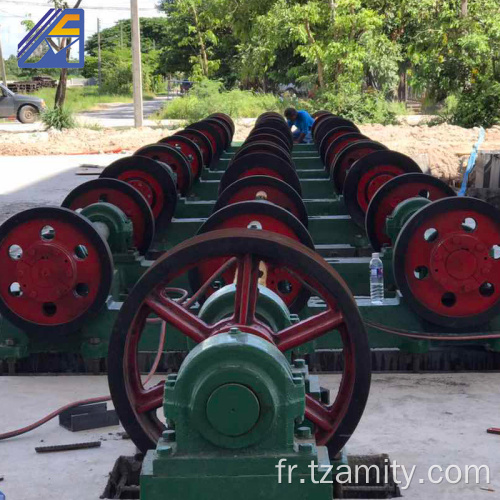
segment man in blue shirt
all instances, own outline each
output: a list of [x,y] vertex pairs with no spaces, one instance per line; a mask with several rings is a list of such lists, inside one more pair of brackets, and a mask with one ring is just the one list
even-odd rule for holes
[[298,129],[293,132],[294,143],[300,144],[301,143],[313,143],[312,139],[311,128],[314,122],[314,120],[308,112],[303,110],[298,111],[294,108],[287,108],[284,113],[290,129],[294,126]]

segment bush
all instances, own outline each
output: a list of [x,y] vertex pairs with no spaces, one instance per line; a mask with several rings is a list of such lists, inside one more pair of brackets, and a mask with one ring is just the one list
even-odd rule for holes
[[328,88],[319,93],[315,100],[314,109],[328,109],[333,113],[358,123],[369,123],[392,124],[397,123],[395,110],[396,108],[392,103],[388,101],[382,93],[375,91],[360,91],[356,87],[349,85],[344,85],[339,88]]
[[268,111],[282,111],[288,104],[275,95],[257,93],[235,89],[228,91],[223,90],[222,82],[207,80],[203,80],[194,84],[187,96],[168,102],[159,114],[159,118],[174,119],[200,120],[213,113],[218,112],[226,113],[234,118],[245,117],[257,117],[262,113]]
[[41,118],[42,122],[46,125],[47,128],[54,128],[58,130],[68,129],[76,127],[76,122],[74,118],[73,113],[69,110],[65,108],[51,108],[53,109],[48,109],[42,113]]
[[500,123],[500,83],[493,80],[485,80],[478,83],[469,89],[463,91],[458,97],[451,114],[451,121],[453,124],[468,128],[479,126],[487,128]]

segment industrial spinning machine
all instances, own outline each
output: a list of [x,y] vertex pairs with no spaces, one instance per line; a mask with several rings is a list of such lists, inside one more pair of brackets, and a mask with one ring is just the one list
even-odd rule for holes
[[[330,499],[334,493],[332,482],[315,483],[322,477],[332,480],[347,458],[345,446],[361,418],[369,394],[371,365],[378,369],[448,369],[442,359],[451,351],[463,367],[498,367],[500,344],[500,215],[494,207],[473,198],[460,197],[445,183],[423,172],[413,160],[363,136],[352,122],[320,111],[313,126],[314,146],[294,146],[288,124],[276,112],[262,115],[241,147],[231,146],[235,126],[229,117],[218,113],[108,166],[98,177],[71,191],[60,206],[23,211],[0,226],[0,357],[8,361],[11,372],[27,358],[40,363],[45,353],[55,353],[57,363],[68,362],[63,353],[82,357],[92,371],[102,371],[106,359],[111,396],[122,425],[142,453],[141,498],[146,500],[200,498],[209,499],[288,498]],[[385,270],[385,298],[379,305],[370,302],[368,265],[373,251],[380,252]],[[337,387],[323,388],[311,370],[318,368],[340,371]],[[277,481],[279,459],[293,467],[295,481]],[[157,382],[154,373],[168,370],[167,379]]]
[[[351,121],[319,111],[313,127],[314,146],[293,145],[291,133],[283,118],[275,113],[262,114],[242,147],[231,146],[235,126],[229,116],[218,113],[108,166],[97,178],[81,185],[68,194],[61,207],[43,207],[19,213],[0,226],[0,313],[0,358],[8,363],[9,371],[102,371],[108,351],[110,332],[125,299],[141,277],[164,252],[195,236],[217,230],[257,228],[286,236],[316,251],[342,278],[356,298],[368,332],[375,369],[487,369],[499,366],[499,222],[497,209],[473,198],[459,197],[443,181],[422,173],[418,165],[410,158],[364,136]],[[292,276],[284,276],[279,267],[267,273],[269,289],[284,302],[294,319],[309,317],[325,305]],[[333,333],[295,349],[294,356],[308,355],[312,367],[330,370],[342,369],[341,344]],[[368,265],[372,251],[380,252],[384,263],[386,298],[380,305],[370,303]],[[174,327],[164,341],[160,367],[177,366],[193,345]],[[200,257],[199,269],[179,280],[178,288],[194,295],[217,268]],[[159,324],[150,324],[151,334],[141,342],[140,368],[146,370],[156,355],[162,332]],[[214,280],[205,295],[218,293],[224,297],[233,279],[230,269]]]

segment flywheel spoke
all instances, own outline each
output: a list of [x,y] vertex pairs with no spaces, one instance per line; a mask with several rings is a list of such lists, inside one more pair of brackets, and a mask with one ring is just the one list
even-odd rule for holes
[[161,407],[163,403],[164,389],[164,383],[160,381],[160,383],[147,390],[142,391],[136,405],[136,411],[139,413],[145,413],[157,409]]
[[275,337],[276,344],[282,352],[297,347],[315,339],[331,331],[336,329],[344,323],[344,318],[341,312],[335,310],[330,309],[317,315],[311,317],[287,328],[278,333]]
[[201,320],[195,315],[174,300],[154,291],[146,298],[145,302],[152,311],[169,324],[176,328],[196,342],[199,343],[208,338],[211,332],[211,327]]
[[311,395],[306,395],[306,406],[305,417],[309,420],[316,426],[319,432],[319,437],[330,434],[334,429],[332,421],[332,416],[330,410],[324,405],[310,396]]
[[235,307],[234,316],[237,323],[244,325],[249,325],[254,322],[258,292],[259,268],[259,262],[252,254],[246,254],[238,263],[236,288]]

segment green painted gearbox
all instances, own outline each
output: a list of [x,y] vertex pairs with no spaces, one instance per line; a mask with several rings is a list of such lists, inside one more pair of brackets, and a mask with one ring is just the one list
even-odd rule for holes
[[107,241],[113,254],[118,253],[125,253],[133,247],[133,227],[131,221],[121,209],[110,203],[100,202],[87,206],[81,210],[81,214],[89,219],[94,225],[99,232]]
[[[307,428],[295,435],[296,426],[304,420],[305,404],[305,386],[303,373],[292,368],[285,357],[274,345],[259,337],[233,329],[228,333],[220,334],[208,339],[194,348],[186,358],[178,374],[169,376],[165,384],[164,410],[168,426],[154,451],[148,452],[144,460],[141,478],[141,500],[235,500],[251,500],[265,498],[332,500],[332,483],[318,483],[329,463],[327,448],[317,447]],[[288,467],[292,467],[291,482],[288,482]],[[284,469],[276,468],[281,459]]]

